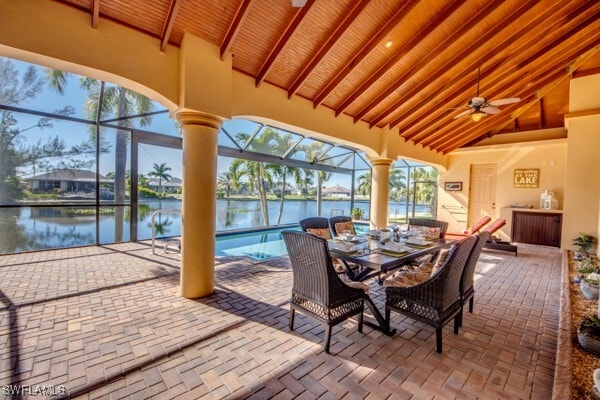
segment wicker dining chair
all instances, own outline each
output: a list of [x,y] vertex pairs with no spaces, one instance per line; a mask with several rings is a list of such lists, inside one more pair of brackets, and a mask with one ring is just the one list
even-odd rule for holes
[[464,305],[469,301],[469,312],[473,314],[474,300],[474,296],[475,292],[474,287],[474,275],[476,266],[482,250],[484,246],[490,238],[490,233],[487,231],[483,231],[476,235],[478,241],[476,241],[465,265],[461,279],[459,288],[460,296],[460,304],[461,308],[460,313],[460,326],[462,326],[463,312]]
[[457,243],[450,249],[447,257],[440,269],[423,282],[410,286],[401,287],[384,284],[386,295],[385,317],[386,325],[390,327],[390,312],[394,311],[434,327],[436,331],[436,349],[438,353],[442,353],[442,329],[450,320],[454,318],[454,333],[457,334],[460,324],[460,312],[461,308],[459,287],[463,270],[472,249],[477,239],[474,235],[463,239]]
[[411,226],[420,226],[436,228],[440,228],[440,238],[444,239],[448,228],[448,222],[443,221],[439,220],[424,218],[412,218],[408,220],[409,230]]
[[295,309],[315,319],[325,326],[325,334],[324,351],[329,354],[332,327],[355,315],[358,315],[358,331],[362,333],[364,303],[366,294],[364,290],[350,287],[343,283],[334,269],[326,240],[308,233],[296,231],[283,231],[282,233],[288,252],[292,267],[293,276],[292,293],[290,307],[289,328],[293,331]]
[[[352,223],[352,218],[348,216],[335,216],[329,218],[329,225],[333,235],[336,236],[342,235],[344,230],[350,230],[352,235],[356,234],[354,227]],[[341,224],[337,227],[336,229],[336,224]],[[342,229],[337,229],[342,225]],[[346,227],[351,229],[343,229]]]
[[323,229],[327,230],[330,234],[329,225],[329,220],[324,217],[309,217],[299,221],[299,225],[303,232],[307,232],[308,230]]

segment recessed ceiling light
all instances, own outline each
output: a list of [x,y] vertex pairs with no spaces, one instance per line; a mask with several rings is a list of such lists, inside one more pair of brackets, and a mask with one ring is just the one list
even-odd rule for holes
[[394,41],[390,40],[386,42],[385,45],[386,48],[390,48],[393,44],[393,42]]

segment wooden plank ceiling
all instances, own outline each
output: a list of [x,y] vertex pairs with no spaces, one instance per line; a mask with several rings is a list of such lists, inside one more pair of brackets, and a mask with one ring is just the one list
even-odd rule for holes
[[[315,107],[329,107],[336,115],[345,114],[372,127],[390,126],[402,138],[443,153],[475,144],[488,137],[520,131],[564,127],[564,114],[568,112],[569,80],[574,76],[600,72],[600,2],[593,0],[509,0],[438,0],[434,1],[398,0],[307,0],[303,7],[292,7],[292,0],[58,0],[64,3],[90,12],[90,25],[102,30],[101,18],[106,18],[137,29],[160,39],[160,51],[168,44],[180,46],[185,31],[220,46],[222,55],[232,52],[234,68],[255,78],[257,87],[266,81],[287,91],[289,97],[300,96],[312,101]],[[479,95],[490,101],[502,98],[520,97],[520,102],[498,106],[500,113],[486,116],[476,123],[468,116],[455,118],[477,94],[477,72],[480,68]]]

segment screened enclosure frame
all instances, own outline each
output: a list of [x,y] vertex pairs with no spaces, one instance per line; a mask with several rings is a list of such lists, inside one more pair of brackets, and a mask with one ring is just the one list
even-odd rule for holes
[[[65,121],[91,127],[89,131],[95,131],[95,138],[90,139],[89,162],[95,164],[95,177],[88,180],[95,183],[95,192],[91,196],[75,200],[66,196],[59,201],[41,204],[34,201],[21,202],[9,197],[0,208],[36,208],[43,207],[62,208],[77,207],[95,209],[95,244],[111,243],[100,236],[100,209],[123,207],[125,213],[129,206],[129,242],[138,240],[139,172],[139,145],[149,145],[182,150],[181,132],[174,121],[175,130],[172,126],[160,131],[143,129],[135,125],[144,126],[142,119],[159,115],[167,115],[169,111],[158,103],[152,102],[149,112],[135,112],[127,111],[128,115],[103,119],[102,107],[98,106],[94,111],[81,114],[53,112],[47,112],[46,107],[64,104],[61,100],[53,98],[49,103],[41,103],[35,108],[22,107],[18,104],[0,104],[0,110],[56,121]],[[355,206],[356,179],[358,171],[372,171],[371,165],[363,152],[355,148],[320,139],[255,121],[234,118],[224,122],[218,134],[218,156],[259,162],[307,170],[346,175],[350,176],[350,213]],[[100,174],[102,149],[102,128],[112,129],[127,135],[129,149],[126,157],[129,176],[128,188],[122,202],[108,202],[100,196],[102,185],[108,181]],[[122,88],[112,83],[96,80],[98,91],[87,100],[103,104],[106,91]],[[410,184],[410,169],[425,165],[396,159],[396,168],[408,168],[407,179]],[[266,146],[260,143],[262,135],[267,132],[279,140],[280,146]],[[47,138],[54,136],[62,140],[67,138],[60,127],[51,127]],[[46,163],[46,172],[61,170],[61,156],[57,157],[56,162]],[[370,189],[368,195],[359,202],[370,201]],[[30,169],[18,170],[27,175],[31,173]],[[80,100],[75,100],[74,105],[81,106]],[[118,157],[116,152],[108,157]],[[23,183],[22,175],[16,177]],[[67,101],[80,98],[75,96]],[[32,177],[36,170],[34,164]],[[42,138],[47,135],[38,133]],[[119,241],[115,235],[114,242]],[[65,169],[78,168],[72,166]],[[168,120],[162,118],[163,123]]]

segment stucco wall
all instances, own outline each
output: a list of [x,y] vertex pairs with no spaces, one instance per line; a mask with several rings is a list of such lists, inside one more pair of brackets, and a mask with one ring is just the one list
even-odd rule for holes
[[[545,190],[553,191],[559,202],[559,208],[562,209],[564,200],[566,160],[566,141],[561,139],[543,142],[534,142],[517,145],[492,146],[484,148],[456,151],[448,155],[448,171],[440,173],[439,188],[438,217],[450,223],[449,232],[458,232],[467,227],[467,212],[469,207],[470,171],[471,164],[496,163],[498,167],[495,198],[496,202],[495,214],[491,218],[499,218],[501,208],[516,203],[532,204],[536,209],[539,205],[540,194]],[[539,182],[539,188],[513,188],[514,170],[522,168],[540,168]],[[462,191],[446,192],[443,188],[445,182],[455,182],[456,180],[463,183]],[[505,239],[510,239],[510,231],[502,230],[500,236]]]

